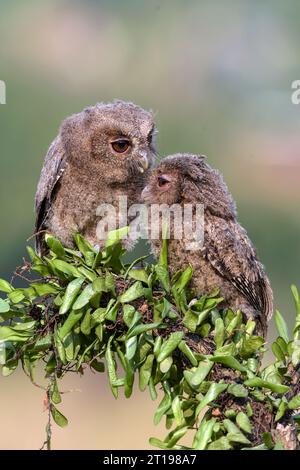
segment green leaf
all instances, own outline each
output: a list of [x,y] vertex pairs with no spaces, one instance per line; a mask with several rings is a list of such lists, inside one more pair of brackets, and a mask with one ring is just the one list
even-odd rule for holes
[[167,448],[170,449],[174,448],[175,444],[185,435],[188,429],[187,425],[183,427],[178,427],[176,428],[166,437],[165,442],[167,442]]
[[139,281],[143,282],[148,285],[148,276],[145,270],[143,269],[131,269],[128,274],[129,277],[137,281]]
[[229,368],[237,370],[241,372],[247,372],[247,369],[239,362],[234,357],[225,355],[223,356],[219,355],[217,356],[210,356],[209,359],[210,361],[220,363],[224,365]]
[[97,269],[100,266],[102,259],[103,256],[101,251],[99,250],[96,255],[93,262],[92,267],[93,270]]
[[230,384],[228,387],[227,392],[235,397],[244,398],[248,396],[248,392],[246,388],[243,385],[239,384]]
[[223,346],[225,335],[225,327],[222,318],[217,318],[215,322],[215,326],[214,337],[217,349]]
[[213,418],[208,421],[204,420],[203,419],[200,425],[198,430],[195,435],[192,447],[197,450],[204,450],[206,447],[212,436],[213,430],[216,422],[217,421]]
[[93,252],[95,253],[95,251],[92,245],[85,239],[84,239],[82,235],[77,233],[77,234],[74,235],[74,241],[76,245],[80,251],[84,256],[86,258],[87,255],[88,257],[88,253]]
[[9,293],[13,291],[13,288],[10,283],[9,283],[5,280],[4,279],[0,279],[0,291],[2,292]]
[[0,313],[6,313],[10,311],[10,306],[8,302],[0,298]]
[[80,277],[80,273],[78,271],[74,266],[70,264],[65,261],[57,259],[55,259],[51,261],[51,262],[55,268],[55,269],[64,274],[68,277]]
[[203,409],[210,403],[214,401],[219,395],[227,389],[228,385],[229,384],[217,383],[212,383],[209,388],[206,394],[202,400],[198,405],[196,409],[196,416],[198,416]]
[[235,425],[232,421],[228,419],[223,419],[223,424],[228,433],[226,437],[230,442],[234,442],[244,444],[250,444],[250,442],[246,437],[241,431],[238,426]]
[[148,331],[155,329],[161,326],[161,325],[158,321],[157,323],[141,324],[136,326],[132,329],[129,330],[127,335],[127,339],[129,339],[135,336],[137,336]]
[[45,235],[45,239],[46,243],[52,252],[60,258],[64,258],[65,256],[65,251],[63,246],[59,240],[52,236],[47,233]]
[[134,336],[126,340],[126,356],[128,360],[129,361],[133,359],[135,355],[137,348],[137,336]]
[[126,371],[124,388],[125,396],[126,398],[130,398],[131,394],[132,395],[134,380],[134,369],[132,363],[126,357]]
[[153,378],[151,377],[150,376],[149,385],[149,389],[150,395],[152,400],[155,401],[157,398],[157,394],[154,384]]
[[158,279],[165,290],[166,292],[170,292],[170,288],[171,288],[170,284],[170,280],[168,271],[166,267],[159,265],[158,264],[155,268],[155,271]]
[[165,393],[163,398],[159,405],[157,410],[154,416],[154,424],[157,425],[161,420],[164,414],[171,408],[172,402],[171,396],[169,394]]
[[208,450],[228,450],[232,449],[232,447],[230,443],[226,437],[224,436],[214,441],[208,446]]
[[238,443],[245,444],[249,444],[250,446],[251,442],[241,433],[228,433],[226,437],[227,437],[228,441]]
[[300,394],[296,394],[288,403],[288,408],[293,410],[298,409],[300,408]]
[[83,311],[77,311],[71,310],[66,320],[62,326],[58,329],[58,333],[60,338],[63,339],[73,328],[81,319],[83,315]]
[[88,304],[91,299],[95,294],[92,284],[88,284],[83,290],[73,305],[73,310],[79,310],[81,309]]
[[149,443],[155,447],[163,449],[168,449],[168,444],[156,438],[152,437],[149,439]]
[[139,387],[141,391],[145,390],[149,382],[151,375],[154,358],[154,354],[149,354],[151,355],[148,355],[145,361],[139,370]]
[[298,291],[296,286],[292,284],[291,289],[293,296],[295,304],[296,310],[297,317],[298,316],[300,316],[300,299]]
[[59,404],[61,401],[61,397],[60,393],[58,389],[57,382],[55,379],[54,381],[51,388],[51,399],[52,403],[57,404]]
[[105,371],[105,367],[103,362],[98,362],[96,359],[92,361],[90,365],[93,369],[100,373],[106,372]]
[[279,421],[284,415],[288,406],[288,404],[286,402],[282,400],[279,405],[278,408],[278,410],[275,417],[275,422]]
[[254,413],[253,409],[250,403],[248,402],[246,405],[247,416],[250,417],[252,417]]
[[141,282],[137,280],[137,282],[130,286],[128,290],[121,295],[119,297],[119,301],[122,303],[126,303],[131,302],[143,296],[144,294],[144,288]]
[[108,375],[112,392],[113,395],[116,399],[118,396],[118,390],[113,384],[113,382],[117,380],[116,368],[116,364],[115,360],[114,355],[111,349],[111,342],[113,338],[111,335],[109,342],[108,342],[106,351],[105,356],[107,363],[107,367]]
[[243,384],[249,387],[267,388],[276,393],[282,394],[287,392],[290,388],[288,386],[265,381],[258,377],[254,377],[254,378],[246,380]]
[[249,418],[248,417],[245,413],[241,412],[239,412],[236,417],[236,422],[240,429],[241,429],[245,432],[250,434],[252,431],[252,429]]
[[92,270],[87,268],[83,266],[79,266],[78,269],[79,276],[83,276],[88,280],[93,283],[97,278],[97,274],[93,271]]
[[8,296],[12,303],[16,304],[22,301],[25,297],[24,293],[22,289],[16,289],[14,290],[8,294]]
[[161,336],[157,336],[155,340],[154,345],[153,352],[155,357],[157,358],[160,352],[161,347],[162,345],[162,341],[163,341]]
[[293,343],[292,352],[292,363],[294,367],[297,367],[300,361],[300,345],[296,344],[295,344],[297,340],[296,339]]
[[65,349],[62,341],[57,331],[54,336],[54,339],[57,352],[62,363],[65,365],[67,362]]
[[[162,248],[160,253],[158,265],[165,268],[167,271],[168,267],[168,241],[166,237],[164,235],[162,238]],[[163,232],[165,235],[167,231],[167,227],[163,227]]]
[[122,227],[116,230],[110,231],[106,239],[106,245],[105,243],[106,248],[108,248],[112,246],[120,243],[120,241],[126,237],[128,237],[127,236],[129,232],[129,228],[127,225],[126,227]]
[[64,427],[68,425],[68,421],[66,417],[65,417],[52,403],[50,409],[51,410],[51,414],[56,424],[61,427]]
[[179,344],[178,347],[183,354],[187,357],[192,365],[193,366],[197,366],[198,364],[198,362],[194,354],[185,341],[182,340]]
[[162,344],[159,355],[158,356],[156,361],[161,362],[165,359],[172,354],[172,353],[178,346],[182,339],[185,333],[181,332],[176,332],[171,334],[169,338]]
[[252,356],[255,352],[257,352],[260,347],[265,343],[265,339],[259,336],[253,336],[251,337],[243,340],[242,342],[242,346],[240,350],[240,356],[244,358],[248,358]]
[[81,331],[85,336],[89,336],[91,332],[91,316],[90,311],[87,311],[81,323]]
[[167,373],[170,369],[173,363],[173,359],[172,356],[170,356],[168,357],[162,361],[161,361],[159,365],[160,369],[160,370],[163,374]]
[[150,255],[144,255],[134,260],[128,267],[126,265],[126,272],[124,274],[124,279],[127,279],[128,276],[131,271],[135,266],[139,265],[140,262],[150,257],[148,256]]
[[204,360],[199,363],[198,368],[193,373],[190,377],[185,373],[189,371],[184,371],[184,375],[189,384],[194,388],[198,388],[199,386],[207,376],[211,370],[213,366],[213,363],[207,360]]
[[272,449],[274,445],[273,439],[271,433],[269,432],[265,432],[262,434],[262,438],[264,443],[268,449]]
[[106,314],[105,317],[106,319],[111,321],[114,322],[116,321],[120,305],[118,301],[115,301],[115,299],[111,299],[110,301],[111,303],[107,308]]
[[176,422],[177,426],[181,427],[181,426],[185,425],[185,421],[183,412],[182,408],[182,404],[178,395],[173,400],[171,405],[172,409]]
[[142,318],[142,314],[138,311],[136,311],[134,307],[132,305],[124,304],[123,307],[123,318],[124,322],[129,329],[132,325],[133,318],[135,318],[134,325]]
[[0,341],[22,342],[27,342],[29,338],[33,337],[32,336],[32,332],[26,331],[15,331],[14,329],[7,326],[0,326]]
[[284,319],[278,310],[276,310],[275,315],[275,323],[280,336],[288,343],[289,342],[289,338],[288,329],[287,325]]
[[237,311],[237,312],[233,318],[227,326],[226,329],[227,334],[230,335],[237,329],[239,328],[242,322],[242,315],[240,311]]
[[67,287],[63,298],[63,302],[60,308],[59,313],[61,315],[63,315],[67,313],[71,308],[79,292],[84,281],[84,277],[79,277],[70,282]]
[[280,361],[285,361],[285,355],[281,348],[277,342],[274,342],[272,345],[272,351],[276,358]]
[[180,276],[179,278],[173,285],[179,294],[180,293],[186,288],[192,277],[193,271],[193,270],[191,265],[190,264]]
[[184,326],[190,331],[193,332],[195,332],[197,327],[198,319],[198,315],[191,310],[188,310],[185,314],[183,321]]
[[18,365],[18,361],[17,359],[15,360],[9,360],[6,364],[2,366],[2,372],[1,370],[2,376],[7,377],[14,373]]

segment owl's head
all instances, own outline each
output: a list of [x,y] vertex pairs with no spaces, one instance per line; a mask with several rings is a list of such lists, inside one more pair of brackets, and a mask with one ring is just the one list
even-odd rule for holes
[[222,177],[218,171],[210,167],[205,161],[205,157],[201,155],[183,154],[176,154],[164,158],[161,162],[150,174],[147,185],[142,192],[142,199],[149,204],[166,204],[171,205],[175,203],[184,204],[198,203],[204,205],[204,209],[209,211],[213,214],[221,217],[234,218],[236,214],[235,204],[231,195]]
[[156,151],[155,142],[156,129],[154,123],[153,114],[132,103],[120,101],[115,101],[109,104],[99,103],[92,107],[87,108],[80,113],[67,118],[61,126],[61,137],[66,152],[72,164],[80,170],[88,169],[105,176],[106,181],[117,182],[126,181],[130,178],[139,177],[150,168],[154,160]]

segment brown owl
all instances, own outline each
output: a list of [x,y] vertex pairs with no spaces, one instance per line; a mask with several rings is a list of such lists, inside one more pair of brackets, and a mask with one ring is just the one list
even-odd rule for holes
[[[205,157],[187,154],[177,154],[163,159],[159,166],[152,171],[147,185],[142,192],[142,199],[149,204],[179,204],[182,208],[186,205],[201,205],[204,211],[203,238],[203,244],[196,250],[187,250],[185,240],[172,238],[172,231],[169,243],[168,256],[169,268],[172,274],[185,268],[190,264],[193,268],[193,277],[191,283],[192,290],[199,294],[208,293],[218,287],[224,300],[223,306],[235,310],[239,309],[245,314],[246,318],[251,318],[257,321],[257,333],[266,336],[267,328],[267,320],[272,316],[273,306],[273,297],[271,287],[263,266],[259,261],[254,247],[242,226],[238,223],[235,204],[222,177],[217,170],[211,168],[205,161]],[[161,247],[161,239],[151,240],[153,253],[158,257]]]
[[[117,217],[125,216],[119,214],[119,196],[127,196],[128,207],[139,202],[142,189],[145,184],[145,176],[153,161],[155,154],[154,136],[156,132],[152,114],[133,104],[121,101],[115,101],[109,104],[99,103],[65,119],[61,126],[59,134],[49,148],[40,177],[35,198],[36,226],[36,247],[41,254],[44,250],[43,234],[45,230],[57,237],[67,246],[73,246],[73,234],[79,232],[96,247],[104,244],[104,240],[98,240],[97,228],[101,215],[97,212],[100,204],[110,204],[112,208],[117,207]],[[126,217],[123,225],[127,226]]]

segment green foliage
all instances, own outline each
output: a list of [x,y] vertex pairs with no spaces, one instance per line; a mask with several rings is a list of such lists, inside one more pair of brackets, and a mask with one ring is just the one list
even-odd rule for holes
[[[50,255],[40,258],[30,247],[28,251],[31,259],[28,270],[39,273],[41,279],[29,281],[26,287],[16,289],[6,281],[0,279],[0,289],[5,297],[0,300],[0,356],[3,376],[12,375],[19,363],[34,383],[37,364],[42,365],[48,383],[47,392],[49,412],[57,425],[65,426],[69,423],[57,407],[61,402],[59,380],[71,370],[83,375],[86,366],[99,373],[107,372],[112,393],[116,399],[121,388],[128,399],[132,394],[134,382],[138,376],[140,391],[148,389],[152,401],[160,395],[160,402],[154,417],[155,425],[165,418],[169,433],[163,441],[151,437],[151,444],[163,449],[230,449],[253,448],[270,449],[277,445],[271,434],[272,424],[291,417],[291,412],[300,408],[300,394],[292,388],[292,373],[300,364],[300,348],[298,342],[300,319],[300,306],[297,288],[292,287],[296,308],[296,322],[291,341],[283,316],[277,311],[275,318],[279,336],[271,347],[276,360],[262,369],[261,362],[264,352],[264,339],[254,334],[255,322],[251,320],[245,322],[241,313],[216,309],[222,300],[217,291],[193,301],[188,286],[192,273],[191,267],[170,278],[167,267],[167,248],[165,242],[158,265],[145,264],[144,257],[129,265],[123,265],[122,258],[125,252],[119,241],[123,233],[111,233],[104,250],[99,253],[78,234],[75,238],[76,248],[72,250],[64,247],[52,236],[46,237]],[[179,442],[187,435],[192,443],[188,446]],[[270,419],[261,423],[262,410]]]

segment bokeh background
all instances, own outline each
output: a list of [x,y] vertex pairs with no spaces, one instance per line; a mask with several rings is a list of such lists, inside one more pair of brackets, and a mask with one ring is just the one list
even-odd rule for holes
[[[300,38],[299,22],[300,4],[299,0],[138,0],[76,1],[0,0],[0,79],[7,83],[7,105],[0,105],[0,149],[1,155],[0,178],[0,276],[9,279],[25,253],[26,240],[33,232],[33,198],[44,156],[64,117],[98,101],[109,101],[115,98],[131,100],[155,111],[159,131],[158,145],[161,155],[182,151],[207,154],[209,163],[221,170],[238,204],[240,220],[248,230],[269,273],[275,293],[275,304],[292,325],[293,307],[290,291],[290,283],[300,284],[300,216],[300,107],[291,103],[291,82],[300,78],[299,48]],[[153,428],[152,417],[157,403],[152,403],[147,393],[136,392],[130,400],[112,398],[104,375],[86,374],[82,379],[74,375],[63,382],[63,388],[76,390],[64,396],[62,410],[71,421],[67,429],[53,428],[53,448],[82,449],[149,448],[148,437],[164,435],[164,427]],[[0,378],[0,449],[39,448],[43,442],[46,414],[43,410],[43,391],[33,386],[19,370],[9,378]],[[272,322],[270,340],[276,334]]]

